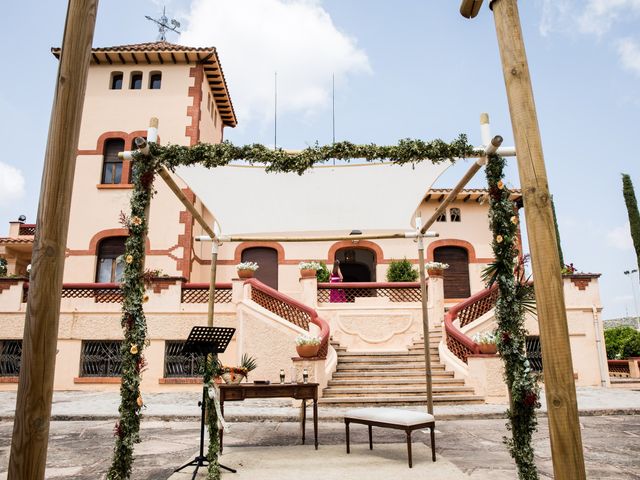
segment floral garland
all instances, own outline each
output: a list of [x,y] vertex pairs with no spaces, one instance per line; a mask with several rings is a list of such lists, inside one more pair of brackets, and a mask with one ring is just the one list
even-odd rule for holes
[[121,288],[123,297],[121,325],[125,334],[121,349],[122,362],[121,401],[119,409],[120,419],[116,423],[114,430],[115,442],[112,464],[107,475],[107,480],[124,480],[130,478],[133,460],[133,445],[140,442],[139,433],[141,415],[144,404],[140,391],[141,376],[147,364],[143,355],[144,349],[147,345],[147,327],[143,307],[148,298],[145,292],[145,274],[144,270],[146,237],[148,229],[147,213],[153,193],[153,183],[156,165],[152,158],[134,152],[133,184],[134,188],[130,202],[131,216],[121,215],[121,221],[129,230],[129,236],[126,241],[124,258],[125,266]]
[[533,434],[537,429],[536,408],[540,407],[540,393],[536,377],[531,370],[525,351],[526,330],[524,326],[525,312],[530,309],[533,292],[533,286],[525,281],[522,262],[518,263],[517,234],[519,221],[514,203],[509,199],[511,191],[503,184],[505,159],[494,155],[489,158],[486,168],[490,200],[489,220],[493,236],[492,247],[495,260],[485,271],[485,278],[490,286],[494,283],[498,283],[499,295],[496,306],[497,332],[497,346],[505,367],[505,378],[510,394],[510,407],[507,413],[509,421],[507,427],[512,433],[511,438],[504,438],[518,469],[519,479],[524,480],[535,480],[539,479],[534,459],[534,451],[531,443]]
[[[396,146],[356,145],[346,141],[326,146],[315,145],[295,154],[290,154],[281,149],[273,150],[258,144],[237,147],[230,142],[218,144],[200,144],[190,147],[175,145],[163,146],[150,142],[150,156],[145,156],[138,152],[134,153],[133,190],[130,203],[131,216],[121,215],[121,221],[129,231],[124,258],[126,264],[122,284],[123,300],[121,324],[123,328],[121,402],[119,409],[120,418],[114,429],[115,443],[112,464],[107,475],[107,480],[124,480],[130,478],[133,461],[133,445],[139,441],[140,418],[144,403],[140,391],[141,376],[146,364],[143,354],[147,341],[147,330],[143,304],[146,300],[144,260],[148,220],[147,212],[153,193],[153,182],[156,173],[163,165],[170,169],[197,164],[210,168],[222,166],[241,160],[254,164],[266,165],[266,172],[295,172],[301,175],[308,169],[332,159],[345,160],[360,158],[370,161],[387,159],[396,164],[418,163],[424,161],[435,163],[473,155],[474,148],[468,143],[466,135],[462,134],[450,144],[441,140],[427,141],[403,139]],[[208,461],[208,480],[218,480],[220,476],[218,460],[219,444],[217,416],[211,400],[207,398],[209,438]],[[207,385],[212,381],[214,366],[207,361],[204,380]]]

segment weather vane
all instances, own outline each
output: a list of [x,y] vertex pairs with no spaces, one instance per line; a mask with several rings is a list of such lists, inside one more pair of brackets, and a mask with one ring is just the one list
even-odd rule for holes
[[181,25],[177,20],[173,19],[170,20],[166,15],[165,11],[165,7],[163,7],[163,14],[159,19],[155,19],[149,16],[145,16],[145,18],[157,24],[159,28],[159,32],[158,41],[166,41],[166,31],[169,30],[174,32],[180,35],[181,32],[177,30]]

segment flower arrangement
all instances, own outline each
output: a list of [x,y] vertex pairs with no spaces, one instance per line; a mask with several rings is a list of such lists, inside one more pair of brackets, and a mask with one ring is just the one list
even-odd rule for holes
[[299,269],[304,270],[312,270],[317,271],[322,269],[322,265],[318,262],[314,261],[305,261],[299,263]]
[[259,267],[259,265],[255,262],[243,262],[236,265],[236,269],[239,270],[248,270],[253,271],[255,272]]
[[425,268],[428,270],[444,270],[449,268],[449,264],[438,262],[429,262],[425,263]]
[[321,341],[320,337],[307,334],[299,335],[296,339],[296,344],[297,346],[306,345],[320,345]]
[[257,363],[255,359],[245,353],[241,358],[240,366],[230,366],[222,365],[220,361],[218,360],[214,367],[213,373],[215,377],[222,377],[226,383],[239,383],[246,377],[248,377],[248,373],[256,369],[257,367]]
[[474,334],[472,338],[475,343],[482,344],[497,344],[497,335],[493,332],[483,332]]
[[574,267],[573,263],[569,263],[571,264],[566,264],[563,268],[562,266],[561,273],[563,275],[572,275],[576,273],[577,271],[578,270]]

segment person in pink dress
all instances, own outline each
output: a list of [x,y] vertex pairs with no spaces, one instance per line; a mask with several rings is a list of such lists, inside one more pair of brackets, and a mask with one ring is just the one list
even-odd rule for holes
[[[342,303],[346,302],[346,295],[344,289],[330,289],[330,303]],[[343,279],[339,264],[339,260],[335,260],[331,274],[329,279],[330,283],[341,283]]]

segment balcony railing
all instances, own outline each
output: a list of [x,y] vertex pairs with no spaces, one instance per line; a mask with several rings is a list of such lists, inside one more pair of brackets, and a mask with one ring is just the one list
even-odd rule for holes
[[17,233],[21,236],[31,236],[35,235],[36,225],[37,224],[21,224],[19,227],[19,233]]
[[317,294],[317,299],[318,303],[342,303],[346,302],[351,303],[355,302],[357,298],[369,298],[373,297],[382,298],[388,298],[390,302],[421,302],[420,284],[417,282],[346,282],[342,283],[318,283]]
[[[209,297],[209,284],[203,283],[186,283],[182,285],[181,303],[208,303]],[[231,303],[232,295],[232,283],[216,283],[216,288],[214,298],[214,303]]]

